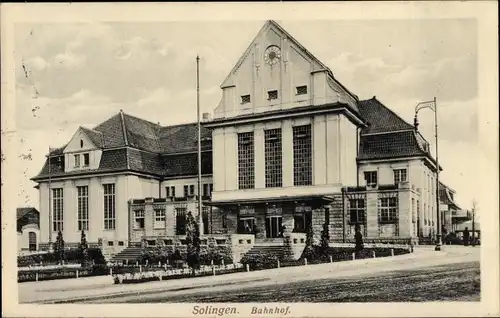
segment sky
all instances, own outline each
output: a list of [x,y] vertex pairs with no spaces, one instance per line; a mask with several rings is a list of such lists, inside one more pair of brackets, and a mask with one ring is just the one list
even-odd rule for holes
[[[38,206],[38,193],[30,179],[40,171],[49,147],[65,146],[80,125],[91,128],[120,111],[166,125],[196,121],[196,54],[200,55],[200,99],[202,112],[213,112],[221,97],[220,85],[266,21],[226,22],[203,22],[125,23],[93,23],[81,24],[59,23],[16,24],[14,32],[15,50],[16,102],[17,135],[20,139],[19,157],[24,161],[17,174],[20,181],[17,199],[18,206]],[[470,208],[472,200],[480,195],[479,181],[475,167],[486,159],[478,146],[478,76],[477,25],[473,19],[415,20],[364,20],[278,21],[289,33],[332,70],[335,77],[361,99],[377,98],[407,121],[413,123],[414,107],[419,102],[437,98],[439,131],[439,158],[444,170],[441,174],[442,181],[456,191],[456,200],[462,208]],[[419,112],[420,130],[434,150],[434,113],[428,109]]]

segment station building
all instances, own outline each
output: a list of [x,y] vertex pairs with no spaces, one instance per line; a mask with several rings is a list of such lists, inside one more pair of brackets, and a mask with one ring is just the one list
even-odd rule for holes
[[[243,252],[255,245],[281,244],[285,238],[302,244],[307,227],[313,226],[314,239],[318,241],[325,224],[332,242],[352,242],[355,226],[359,224],[366,239],[392,241],[415,241],[436,235],[436,162],[431,154],[428,143],[414,126],[405,121],[375,97],[361,100],[336,79],[331,70],[274,21],[267,21],[221,85],[222,97],[212,114],[204,114],[201,126],[201,157],[202,191],[198,194],[197,123],[164,126],[120,112],[91,129],[80,127],[65,146],[51,151],[40,173],[32,179],[38,183],[40,202],[40,247],[44,248],[62,231],[67,244],[78,244],[82,230],[86,231],[88,243],[100,245],[110,256],[137,244],[153,245],[160,240],[165,244],[182,244],[185,236],[187,213],[192,212],[199,222],[204,244],[244,244]],[[202,215],[197,214],[198,195],[202,196]]]

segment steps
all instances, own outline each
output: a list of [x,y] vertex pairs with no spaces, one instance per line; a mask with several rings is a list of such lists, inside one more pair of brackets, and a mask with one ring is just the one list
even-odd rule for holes
[[128,261],[129,262],[133,262],[137,261],[141,257],[142,253],[145,249],[141,247],[127,247],[119,253],[112,257],[111,261],[114,262],[124,262]]
[[260,254],[269,254],[276,255],[280,260],[289,259],[291,256],[291,252],[287,246],[281,245],[264,245],[258,244],[260,245],[255,245],[244,255],[249,256]]

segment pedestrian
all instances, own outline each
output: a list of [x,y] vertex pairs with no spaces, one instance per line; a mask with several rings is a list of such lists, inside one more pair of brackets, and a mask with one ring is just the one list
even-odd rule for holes
[[469,234],[470,236],[468,229],[468,227],[466,227],[463,233],[463,238],[464,246],[468,246],[469,244]]

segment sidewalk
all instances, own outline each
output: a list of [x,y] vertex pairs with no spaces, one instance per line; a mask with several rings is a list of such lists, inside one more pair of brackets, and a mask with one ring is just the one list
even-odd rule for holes
[[182,289],[193,289],[262,281],[266,280],[274,283],[285,282],[295,279],[313,279],[326,276],[331,277],[344,277],[369,274],[400,269],[421,267],[471,260],[477,260],[474,255],[453,251],[437,253],[430,249],[416,249],[414,253],[399,256],[329,263],[314,265],[280,268],[258,271],[245,272],[216,276],[210,276],[144,283],[131,285],[127,284],[115,285],[111,276],[87,278],[84,282],[78,279],[68,280],[54,284],[55,281],[19,284],[19,302],[50,302],[92,299],[117,295],[138,294],[171,291]]

